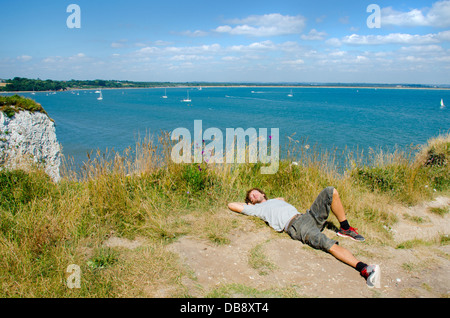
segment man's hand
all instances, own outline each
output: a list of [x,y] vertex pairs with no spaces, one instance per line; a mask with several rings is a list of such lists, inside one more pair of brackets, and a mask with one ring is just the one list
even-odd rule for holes
[[229,203],[228,206],[229,209],[234,212],[241,213],[243,211],[245,203],[233,202],[234,203]]

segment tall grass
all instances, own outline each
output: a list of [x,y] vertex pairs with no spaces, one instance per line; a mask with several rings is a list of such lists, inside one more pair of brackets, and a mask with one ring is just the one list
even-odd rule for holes
[[[148,136],[122,153],[98,153],[90,156],[80,172],[66,162],[63,179],[56,185],[39,169],[27,172],[0,170],[0,297],[129,297],[149,295],[156,285],[163,284],[180,287],[174,294],[185,295],[180,282],[185,269],[179,266],[174,255],[167,251],[166,246],[181,236],[189,234],[209,240],[215,244],[227,244],[228,233],[239,225],[235,219],[227,217],[226,202],[243,201],[246,190],[252,187],[262,187],[270,197],[283,197],[302,211],[308,208],[321,190],[330,185],[337,187],[352,223],[369,235],[375,243],[390,244],[390,233],[386,230],[396,222],[396,213],[392,209],[392,203],[413,204],[430,198],[437,193],[448,193],[450,187],[449,158],[450,138],[448,134],[432,140],[415,154],[398,151],[392,153],[374,152],[362,160],[361,154],[348,154],[347,170],[343,172],[337,161],[337,154],[322,152],[290,137],[288,157],[280,162],[278,173],[271,175],[260,175],[261,163],[229,164],[176,164],[170,160],[171,141],[164,132],[156,144]],[[148,242],[138,253],[122,250],[105,250],[104,241],[112,235],[129,238],[142,237]],[[71,264],[79,264],[82,273],[80,289],[69,289],[66,284],[66,267]]]

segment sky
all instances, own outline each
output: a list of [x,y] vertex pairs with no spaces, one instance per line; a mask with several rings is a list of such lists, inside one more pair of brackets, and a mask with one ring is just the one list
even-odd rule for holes
[[[0,78],[22,77],[59,80],[84,79],[179,82],[210,81],[223,82],[353,83],[450,84],[450,0],[389,0],[314,0],[261,0],[191,1],[171,0],[158,1],[148,0],[110,1],[100,0],[22,0],[18,1],[0,0],[1,41],[0,54]],[[72,9],[71,4],[77,5],[79,10]]]

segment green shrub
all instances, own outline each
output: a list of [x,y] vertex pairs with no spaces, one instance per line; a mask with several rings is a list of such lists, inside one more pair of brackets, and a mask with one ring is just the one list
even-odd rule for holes
[[352,173],[352,177],[359,181],[373,191],[378,190],[382,192],[386,192],[390,191],[397,192],[403,190],[406,171],[404,167],[394,166],[388,166],[386,167],[357,167]]
[[185,165],[181,177],[182,181],[184,182],[187,188],[190,193],[196,193],[210,187],[210,186],[214,184],[213,179],[207,172],[207,166],[204,164],[192,164],[190,165]]

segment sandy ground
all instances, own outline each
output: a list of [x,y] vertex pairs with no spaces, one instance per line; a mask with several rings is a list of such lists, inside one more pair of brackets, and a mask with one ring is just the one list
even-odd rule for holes
[[[341,245],[352,251],[357,258],[367,263],[381,265],[381,288],[368,288],[365,281],[356,270],[338,261],[330,254],[310,248],[298,241],[294,241],[287,234],[278,234],[268,227],[257,224],[246,216],[223,210],[227,217],[238,218],[241,225],[228,235],[229,243],[224,245],[217,245],[209,241],[187,236],[181,238],[168,246],[169,250],[177,255],[181,264],[190,274],[183,277],[182,284],[187,294],[193,297],[203,297],[216,288],[230,284],[238,284],[264,291],[270,289],[282,290],[289,289],[301,297],[324,298],[414,298],[418,297],[433,298],[450,297],[450,245],[441,245],[437,243],[419,245],[406,249],[400,249],[393,247],[400,243],[415,239],[431,242],[437,237],[450,234],[450,213],[440,216],[430,213],[429,207],[450,207],[450,197],[439,197],[434,201],[411,207],[396,207],[400,220],[392,230],[395,243],[387,246],[371,243],[369,237],[362,243],[339,237],[331,230],[325,228],[324,234],[339,241]],[[263,255],[274,266],[263,273],[249,264],[249,254],[258,245]],[[142,242],[110,238],[106,243],[110,246],[121,246],[133,249],[139,246]],[[149,297],[173,297],[173,288],[161,286],[159,290],[154,291]],[[413,222],[414,217],[421,217],[422,223]],[[233,295],[233,297],[243,297],[243,295]]]
[[[333,231],[325,229],[326,235],[336,238],[341,244],[353,252],[358,258],[367,263],[380,265],[382,271],[381,288],[368,288],[365,281],[356,270],[338,261],[330,254],[315,250],[284,235],[275,234],[269,227],[259,227],[250,221],[245,223],[245,227],[230,233],[230,244],[220,246],[191,237],[184,237],[170,246],[171,250],[179,255],[182,262],[194,272],[194,279],[185,278],[183,282],[192,296],[201,297],[209,291],[221,285],[236,283],[256,288],[260,290],[287,288],[293,288],[300,295],[306,297],[329,297],[338,298],[377,297],[388,298],[411,297],[450,297],[450,245],[441,246],[437,244],[418,246],[411,249],[398,249],[386,246],[377,246],[370,243],[370,237],[366,237],[366,242],[362,243],[343,238],[338,238]],[[448,213],[443,217],[429,213],[428,206],[450,206],[450,198],[439,197],[435,201],[408,208],[399,207],[399,216],[403,216],[392,230],[396,244],[414,239],[431,240],[441,234],[450,235],[450,217]],[[261,275],[259,271],[249,266],[249,253],[256,245],[261,245],[265,255],[274,268]],[[419,225],[410,220],[412,216],[420,217],[425,221]],[[238,218],[246,217],[227,212]]]

